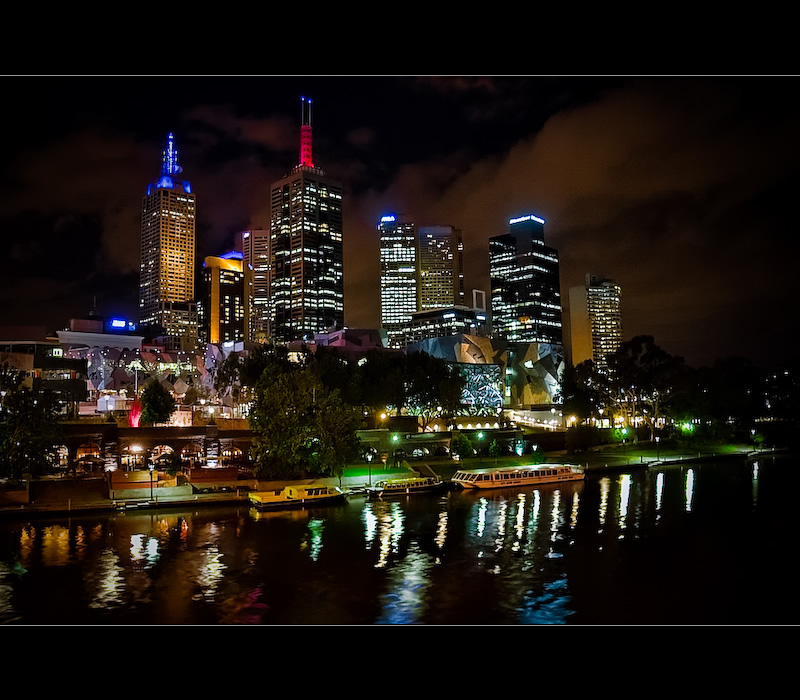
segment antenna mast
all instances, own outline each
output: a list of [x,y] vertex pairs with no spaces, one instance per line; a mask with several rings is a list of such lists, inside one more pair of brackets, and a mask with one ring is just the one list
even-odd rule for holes
[[182,169],[178,164],[178,152],[174,145],[174,134],[169,132],[167,147],[163,152],[162,165],[162,175],[172,175],[181,173]]
[[[311,115],[311,99],[301,98],[301,132],[300,155],[300,165],[303,166],[313,167],[312,152],[312,138]],[[308,106],[307,111],[307,118],[306,115],[306,101]]]

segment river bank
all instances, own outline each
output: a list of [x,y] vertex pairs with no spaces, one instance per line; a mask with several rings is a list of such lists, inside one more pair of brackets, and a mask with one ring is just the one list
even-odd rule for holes
[[[58,479],[48,481],[47,488],[38,491],[40,498],[31,502],[0,506],[0,515],[13,516],[58,515],[97,511],[129,511],[201,506],[226,505],[249,502],[248,489],[231,489],[219,492],[187,494],[119,499],[110,499],[103,487],[104,479],[84,480],[83,485],[60,483]],[[744,459],[764,454],[775,454],[775,450],[758,451],[747,445],[720,445],[691,450],[668,447],[661,448],[648,443],[639,445],[618,446],[568,455],[564,453],[545,453],[545,463],[569,463],[581,466],[589,473],[610,472],[633,468],[734,458]],[[346,491],[357,490],[381,480],[419,471],[424,474],[433,474],[448,482],[458,469],[486,468],[521,465],[531,462],[523,457],[476,457],[463,460],[441,459],[422,462],[403,463],[392,468],[384,465],[354,465],[346,468],[342,478],[328,478],[321,481],[341,488]],[[259,489],[279,488],[286,482],[259,482]]]

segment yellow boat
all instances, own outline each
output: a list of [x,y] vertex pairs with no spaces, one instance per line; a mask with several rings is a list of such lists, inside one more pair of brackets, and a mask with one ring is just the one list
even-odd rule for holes
[[313,483],[300,485],[289,485],[271,490],[249,492],[249,498],[252,506],[259,510],[274,510],[294,508],[302,508],[345,500],[345,494],[339,488],[322,483]]

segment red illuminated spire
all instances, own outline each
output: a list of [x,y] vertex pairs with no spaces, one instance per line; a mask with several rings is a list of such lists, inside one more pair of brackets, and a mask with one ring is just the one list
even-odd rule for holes
[[[303,166],[313,167],[312,152],[312,138],[311,115],[311,99],[301,98],[301,132],[300,155],[300,165]],[[308,105],[307,114],[305,109],[306,101]]]

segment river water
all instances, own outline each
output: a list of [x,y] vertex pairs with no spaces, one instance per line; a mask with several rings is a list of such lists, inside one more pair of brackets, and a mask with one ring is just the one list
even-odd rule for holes
[[173,509],[23,520],[0,518],[0,624],[9,625],[226,625],[372,625],[383,624],[474,625],[533,624],[572,625],[780,625],[800,623],[795,562],[798,529],[793,477],[800,463],[797,457],[779,455],[704,463],[632,468],[628,471],[588,475],[585,482],[482,492],[458,491],[384,502],[353,496],[345,504],[263,515],[245,506],[206,506],[196,510]]

